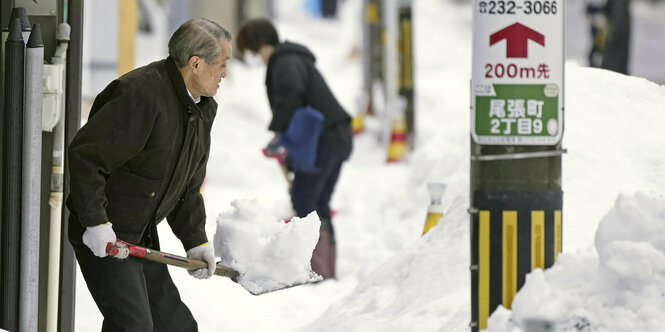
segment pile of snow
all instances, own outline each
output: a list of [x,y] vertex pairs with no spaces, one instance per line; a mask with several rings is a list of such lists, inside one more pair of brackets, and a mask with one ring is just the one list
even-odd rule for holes
[[319,236],[320,221],[315,211],[304,218],[294,217],[288,224],[271,215],[268,209],[255,200],[237,200],[231,203],[233,208],[229,211],[220,213],[217,222],[217,229],[214,240],[215,254],[221,258],[221,264],[236,270],[239,274],[237,282],[253,294],[259,294],[298,284],[318,281],[323,278],[312,271],[310,260]]
[[620,193],[632,194],[639,191],[660,194],[665,193],[665,135],[661,127],[665,120],[665,114],[662,110],[665,100],[665,87],[642,78],[623,75],[605,70],[582,67],[567,62],[566,67],[566,102],[563,147],[569,151],[563,156],[562,175],[562,185],[564,193],[564,252],[572,252],[589,247],[593,242],[598,223],[612,206]]
[[469,231],[466,198],[459,196],[452,204],[438,224],[422,237],[370,273],[347,298],[332,305],[319,319],[298,330],[301,331],[440,331],[442,327],[446,327],[445,331],[463,331],[468,328],[469,316],[468,305],[470,296],[469,281]]
[[665,324],[665,197],[649,197],[641,192],[631,197],[620,195],[612,209],[601,222],[596,235],[595,246],[598,256],[592,251],[575,255],[563,255],[554,267],[544,272],[538,269],[527,276],[526,282],[513,301],[511,312],[503,308],[496,310],[488,322],[488,331],[500,332],[507,331],[515,332],[523,331],[525,321],[535,319],[546,320],[553,323],[556,331],[660,331]]

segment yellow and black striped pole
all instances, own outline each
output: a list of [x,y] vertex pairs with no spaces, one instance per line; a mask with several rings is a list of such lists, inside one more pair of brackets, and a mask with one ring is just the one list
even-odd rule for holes
[[405,114],[407,137],[407,141],[410,149],[413,150],[414,146],[415,129],[414,122],[415,116],[414,93],[414,69],[413,71],[414,62],[413,43],[412,4],[412,0],[401,0],[399,10],[399,39],[398,43],[399,67],[398,83],[400,96],[406,100]]
[[499,304],[510,310],[516,291],[524,284],[526,274],[537,268],[545,269],[553,264],[561,250],[561,219],[562,193],[553,191],[547,192],[526,191],[522,192],[502,191],[476,191],[474,197],[475,207],[472,211],[472,272],[473,312],[477,322],[476,329],[484,329],[490,314]]
[[[561,145],[564,117],[564,47],[563,2],[555,1],[554,6],[538,13],[527,13],[518,6],[515,11],[497,11],[486,0],[473,0],[473,45],[470,116],[471,120],[470,161],[471,283],[471,331],[486,329],[488,318],[499,305],[509,309],[527,274],[536,268],[545,269],[553,265],[562,249],[562,210],[563,194],[561,183],[563,150]],[[529,74],[539,68],[541,76]]]
[[384,37],[383,30],[382,0],[364,0],[363,31],[363,88],[364,92],[367,97],[366,105],[366,109],[360,111],[371,115],[375,114],[375,110],[376,102],[373,95],[375,86],[382,86],[384,81],[383,66],[384,57],[383,52]]

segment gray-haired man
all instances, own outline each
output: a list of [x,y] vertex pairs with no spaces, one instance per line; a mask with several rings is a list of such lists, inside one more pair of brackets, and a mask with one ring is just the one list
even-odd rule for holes
[[71,214],[69,222],[69,237],[88,287],[104,318],[102,331],[198,331],[197,324],[187,306],[182,302],[166,266],[133,258],[119,260],[106,256],[106,245],[119,239],[159,250],[157,223],[166,218],[173,232],[181,241],[189,257],[207,261],[209,268],[189,272],[196,278],[207,278],[213,274],[215,258],[204,228],[206,218],[203,199],[199,191],[204,178],[210,147],[210,131],[218,107],[213,98],[226,74],[231,52],[231,34],[216,23],[205,19],[192,19],[180,26],[169,42],[169,57],[132,71],[113,81],[95,99],[88,121],[79,131],[69,147],[68,155],[71,183],[71,193],[66,201]]

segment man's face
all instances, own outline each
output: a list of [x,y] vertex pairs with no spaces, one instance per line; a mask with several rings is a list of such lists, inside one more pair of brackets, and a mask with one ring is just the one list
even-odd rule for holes
[[219,43],[221,50],[221,54],[213,61],[209,63],[202,59],[197,61],[197,65],[194,71],[195,75],[194,80],[195,87],[191,91],[193,95],[197,95],[211,97],[217,93],[221,79],[227,77],[227,65],[232,53],[232,47],[229,41],[223,40]]

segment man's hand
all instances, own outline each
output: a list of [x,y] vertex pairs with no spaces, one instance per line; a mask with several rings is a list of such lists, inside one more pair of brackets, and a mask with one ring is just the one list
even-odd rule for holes
[[208,265],[208,269],[188,270],[188,273],[198,279],[206,279],[212,276],[216,269],[216,261],[212,244],[208,242],[193,248],[187,250],[187,258],[190,258],[205,261]]
[[106,250],[108,242],[114,244],[116,241],[116,235],[112,228],[112,224],[109,222],[95,226],[87,227],[82,237],[83,243],[90,248],[94,255],[99,257],[103,257],[107,256]]

